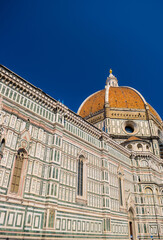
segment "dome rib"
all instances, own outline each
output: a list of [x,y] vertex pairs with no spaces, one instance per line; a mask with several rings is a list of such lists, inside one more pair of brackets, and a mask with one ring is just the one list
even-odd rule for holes
[[160,116],[159,115],[151,105],[147,103],[147,104],[149,108],[150,113],[151,113],[156,117],[159,122],[162,122],[162,120]]

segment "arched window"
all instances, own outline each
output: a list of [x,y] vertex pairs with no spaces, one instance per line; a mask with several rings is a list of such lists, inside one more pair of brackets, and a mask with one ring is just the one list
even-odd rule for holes
[[134,217],[134,213],[132,208],[130,208],[128,213],[129,217],[129,233],[130,239],[136,239],[135,236],[135,224]]
[[139,151],[142,151],[143,149],[141,144],[137,144],[137,147]]
[[14,194],[18,193],[20,181],[22,170],[24,160],[25,154],[26,156],[26,151],[23,149],[19,149],[16,156],[14,168],[13,173],[12,179],[10,192],[12,193],[16,193]]
[[79,196],[83,196],[83,163],[84,157],[82,156],[80,156],[78,162],[78,186],[77,193]]
[[120,200],[120,206],[123,206],[123,202],[122,191],[122,182],[120,177],[119,180],[119,186]]
[[146,188],[145,189],[146,194],[152,194],[152,189],[148,187]]

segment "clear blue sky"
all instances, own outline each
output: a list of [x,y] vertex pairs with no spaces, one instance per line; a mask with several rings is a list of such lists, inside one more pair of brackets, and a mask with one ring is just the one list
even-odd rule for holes
[[64,100],[64,104],[76,112],[83,100],[88,96],[94,92],[104,88],[106,79],[109,73],[109,69],[113,68],[113,74],[118,78],[120,86],[130,86],[138,90],[163,118],[163,109],[162,105],[163,85],[162,71],[163,67],[163,0],[127,0],[105,0],[17,0],[0,0],[0,63],[4,65],[36,86],[56,99]]

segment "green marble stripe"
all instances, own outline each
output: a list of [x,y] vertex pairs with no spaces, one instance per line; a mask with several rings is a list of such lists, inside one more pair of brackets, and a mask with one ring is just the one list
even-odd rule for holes
[[121,223],[119,222],[127,223],[128,225],[128,221],[123,219],[124,220],[118,219],[111,219],[111,222],[114,223]]
[[[38,231],[34,231],[35,233],[34,235],[33,231],[30,235],[30,233],[25,234],[27,233],[22,234],[20,233],[9,233],[9,235],[12,236],[19,236],[40,237],[44,237],[48,238],[52,237],[59,238],[65,238],[63,237],[70,238],[86,238],[84,237],[91,238],[103,238],[105,239],[106,237],[110,239],[115,239],[117,240],[117,236],[119,240],[120,239],[124,239],[124,238],[128,239],[128,235],[117,235],[111,236],[113,235],[103,234],[105,235],[94,233],[90,234],[86,233],[73,233],[75,234],[63,232],[62,234],[58,232],[52,233],[46,233],[48,234],[41,232],[40,234]],[[7,233],[3,232],[5,233],[0,233],[0,235],[7,235],[8,233]]]
[[[29,208],[27,207],[32,208],[30,205],[30,207],[28,206],[21,206],[23,207],[14,204],[12,203],[11,202],[11,206],[5,206],[3,204],[3,209],[15,210],[16,208],[16,210],[24,212],[26,207]],[[39,208],[35,206],[36,207],[33,207],[35,213],[39,213],[40,214],[44,213],[44,210],[41,208]],[[8,204],[10,205],[10,203]],[[12,206],[13,205],[15,206]]]
[[[7,205],[5,206],[6,205],[1,206],[3,205],[0,206],[2,209],[9,209],[14,210],[15,209],[20,211],[24,211],[25,206],[23,207],[16,205],[16,202],[15,204],[13,203],[12,202],[10,206],[10,202],[8,207]],[[2,201],[1,203],[3,203]],[[11,206],[13,207],[10,207]]]

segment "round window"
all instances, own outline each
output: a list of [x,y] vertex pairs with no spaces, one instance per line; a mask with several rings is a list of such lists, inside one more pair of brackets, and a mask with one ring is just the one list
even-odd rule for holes
[[122,126],[123,127],[123,131],[129,135],[133,135],[137,133],[138,131],[138,127],[136,123],[134,121],[128,120],[129,121],[125,121]]
[[132,145],[130,144],[126,147],[131,150],[132,149]]
[[125,131],[129,133],[133,133],[134,132],[134,128],[130,126],[126,126],[125,129]]

